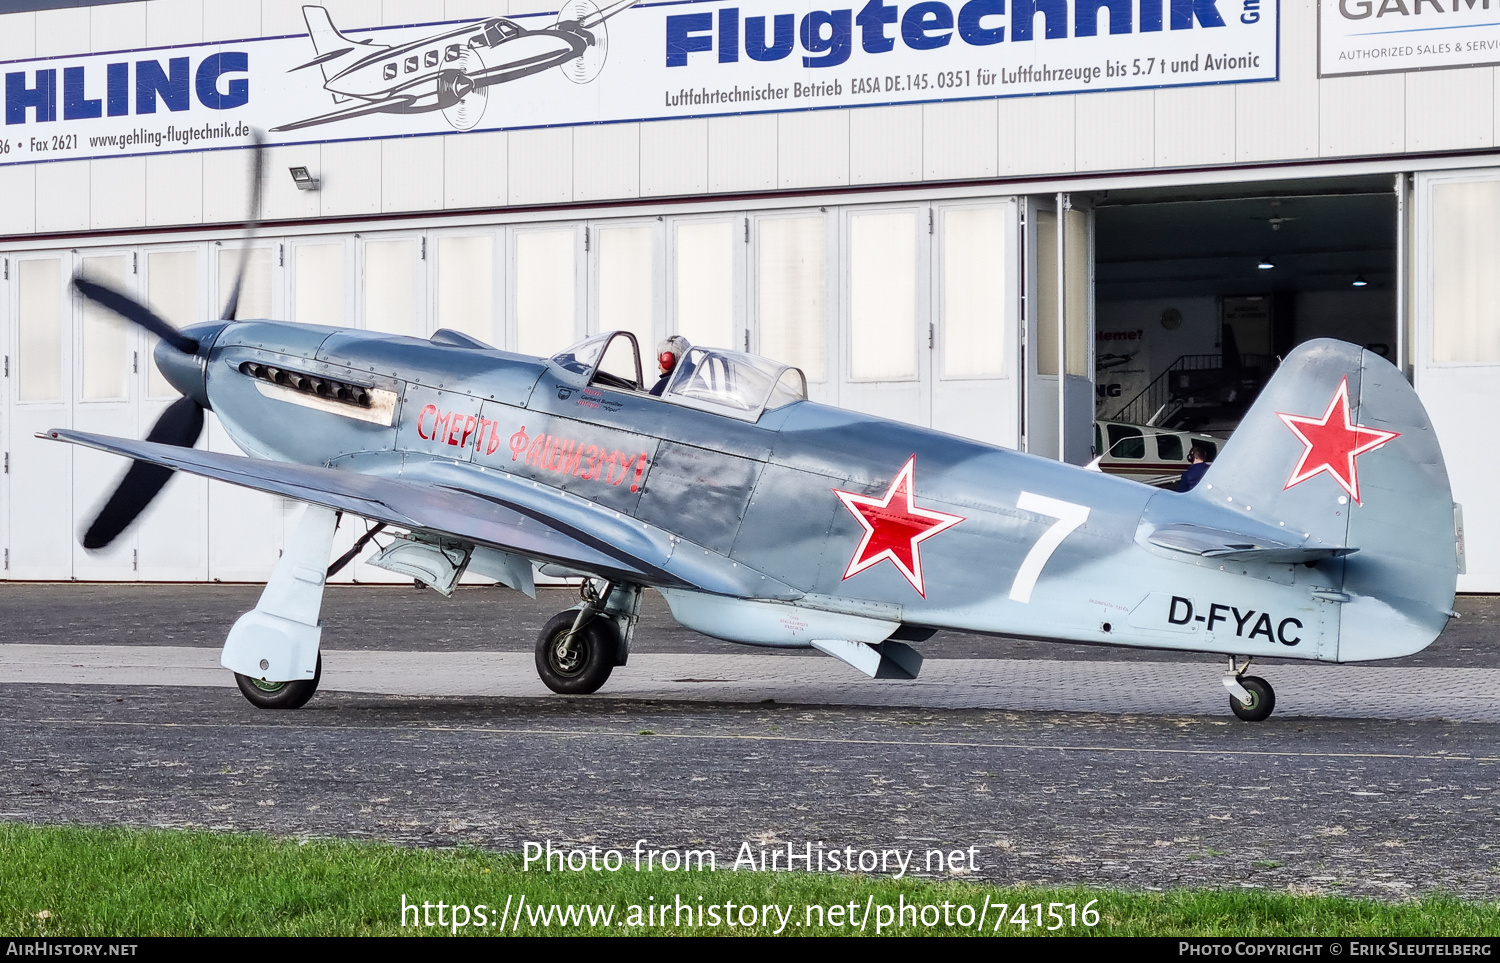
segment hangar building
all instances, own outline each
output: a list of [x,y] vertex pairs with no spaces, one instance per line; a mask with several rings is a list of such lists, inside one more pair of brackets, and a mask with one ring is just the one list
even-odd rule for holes
[[[242,257],[249,260],[241,317],[272,317],[422,336],[448,326],[507,349],[545,355],[598,330],[631,329],[648,348],[668,333],[759,352],[802,367],[814,398],[1080,463],[1090,458],[1096,417],[1144,424],[1197,401],[1171,387],[1257,378],[1300,341],[1329,335],[1371,346],[1409,374],[1435,421],[1466,522],[1468,591],[1500,591],[1500,508],[1488,496],[1500,457],[1490,454],[1483,412],[1500,406],[1500,122],[1500,24],[1485,0],[705,0],[552,6],[523,0],[260,0],[32,1],[1,15],[0,324],[4,356],[0,529],[6,579],[262,580],[279,553],[290,502],[179,476],[138,527],[100,555],[82,551],[75,537],[123,469],[113,457],[32,437],[54,426],[141,437],[173,396],[150,363],[148,338],[72,295],[68,279],[81,273],[124,287],[178,325],[218,316]],[[251,128],[268,131],[259,231],[245,238]],[[214,422],[206,444],[236,450]],[[391,577],[358,564],[345,577]]]

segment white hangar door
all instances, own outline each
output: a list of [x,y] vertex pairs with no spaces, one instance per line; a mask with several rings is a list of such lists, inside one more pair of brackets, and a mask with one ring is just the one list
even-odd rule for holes
[[[300,503],[223,482],[212,482],[207,490],[210,539],[208,549],[209,578],[216,581],[265,581],[279,556],[286,520],[299,518]],[[280,242],[259,242],[212,245],[208,250],[208,317],[218,317],[226,303],[243,260],[246,268],[237,315],[240,319],[285,317],[285,248]],[[238,455],[242,453],[213,414],[209,413],[205,430],[206,442],[200,445],[212,451]]]
[[885,418],[926,426],[931,423],[931,365],[929,208],[908,206],[893,208],[851,208],[843,211],[840,275],[843,279],[840,350],[843,379],[839,397],[842,406]]
[[[137,525],[136,547],[138,563],[135,577],[144,581],[202,581],[208,579],[208,479],[178,471],[142,515]],[[154,312],[179,328],[217,316],[218,310],[210,305],[205,284],[207,251],[200,245],[142,249],[139,254],[139,289]],[[131,327],[132,387],[140,401],[136,437],[145,437],[168,407],[182,397],[161,374],[154,362],[156,337]],[[208,431],[206,425],[196,447],[206,448]]]
[[[71,297],[74,352],[72,385],[73,427],[78,430],[128,438],[141,437],[139,369],[141,332],[112,312],[73,292]],[[74,536],[71,540],[74,578],[86,580],[128,580],[138,577],[138,526],[130,528],[103,550],[85,550],[76,536],[88,526],[121,479],[129,464],[117,456],[81,447],[73,452],[71,488]],[[140,299],[138,254],[128,249],[92,251],[76,257],[75,269],[79,275]]]
[[747,217],[747,234],[750,250],[745,291],[748,305],[746,333],[749,350],[802,370],[807,380],[810,400],[824,404],[841,405],[836,304],[839,299],[838,216],[835,210],[818,208],[758,213]]
[[3,559],[0,563],[0,578],[10,578],[10,527],[9,498],[10,484],[9,465],[12,442],[10,415],[11,401],[10,360],[12,351],[13,309],[11,293],[12,259],[0,257],[0,354],[3,365],[0,377],[5,389],[0,392],[0,450],[3,454],[3,468],[0,472],[0,547],[3,551]]
[[933,246],[931,278],[932,313],[928,333],[931,410],[930,427],[1000,446],[1020,447],[1021,244],[1017,198],[937,205],[931,216]]
[[[1082,465],[1092,459],[1092,425],[1094,414],[1093,357],[1094,320],[1093,279],[1093,212],[1071,204],[1067,195],[1027,198],[1027,217],[1022,235],[1024,242],[1025,298],[1023,306],[1026,329],[1023,433],[1025,451]],[[1062,232],[1058,232],[1058,206],[1063,209]]]
[[68,283],[72,273],[71,256],[53,254],[10,258],[9,313],[12,320],[9,347],[11,377],[6,380],[10,403],[8,441],[10,492],[10,578],[37,580],[65,580],[72,577],[72,547],[75,540],[71,478],[74,446],[36,439],[35,434],[56,427],[72,427],[70,400],[73,344],[70,336]]
[[1414,383],[1434,425],[1448,471],[1455,501],[1462,506],[1466,571],[1457,581],[1460,592],[1500,592],[1500,504],[1493,495],[1500,474],[1500,451],[1489,442],[1500,374],[1500,275],[1495,266],[1500,260],[1500,172],[1492,170],[1418,174],[1415,187],[1416,218]]

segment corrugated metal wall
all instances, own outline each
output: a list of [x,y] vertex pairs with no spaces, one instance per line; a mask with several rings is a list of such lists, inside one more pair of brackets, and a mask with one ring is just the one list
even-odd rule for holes
[[[1495,67],[1318,80],[1316,0],[1287,0],[1282,5],[1280,82],[651,122],[317,145],[271,151],[265,213],[272,219],[567,203],[1120,170],[1143,170],[1495,147]],[[233,222],[242,217],[244,162],[241,152],[214,152],[0,167],[0,235]],[[300,0],[149,0],[145,2],[0,15],[0,60],[305,32]],[[501,15],[533,9],[521,0],[330,2],[335,21],[371,26]],[[321,192],[297,192],[282,170],[296,163],[323,174]]]

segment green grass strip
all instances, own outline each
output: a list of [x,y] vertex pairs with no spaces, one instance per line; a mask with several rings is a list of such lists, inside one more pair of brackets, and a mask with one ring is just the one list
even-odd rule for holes
[[[1266,936],[1500,936],[1496,905],[1442,897],[1395,903],[1238,890],[1147,893],[1091,888],[1004,887],[968,882],[802,873],[633,871],[525,872],[521,857],[472,850],[414,851],[389,845],[187,832],[0,824],[0,936],[123,937],[165,935],[556,935],[577,934],[856,935],[1039,935]],[[1086,925],[1086,908],[1098,913],[1097,923]]]

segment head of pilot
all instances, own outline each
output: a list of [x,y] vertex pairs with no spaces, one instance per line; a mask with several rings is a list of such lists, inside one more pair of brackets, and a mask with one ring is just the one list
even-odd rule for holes
[[690,346],[687,339],[679,335],[673,335],[661,341],[656,348],[660,376],[666,376],[672,373]]

